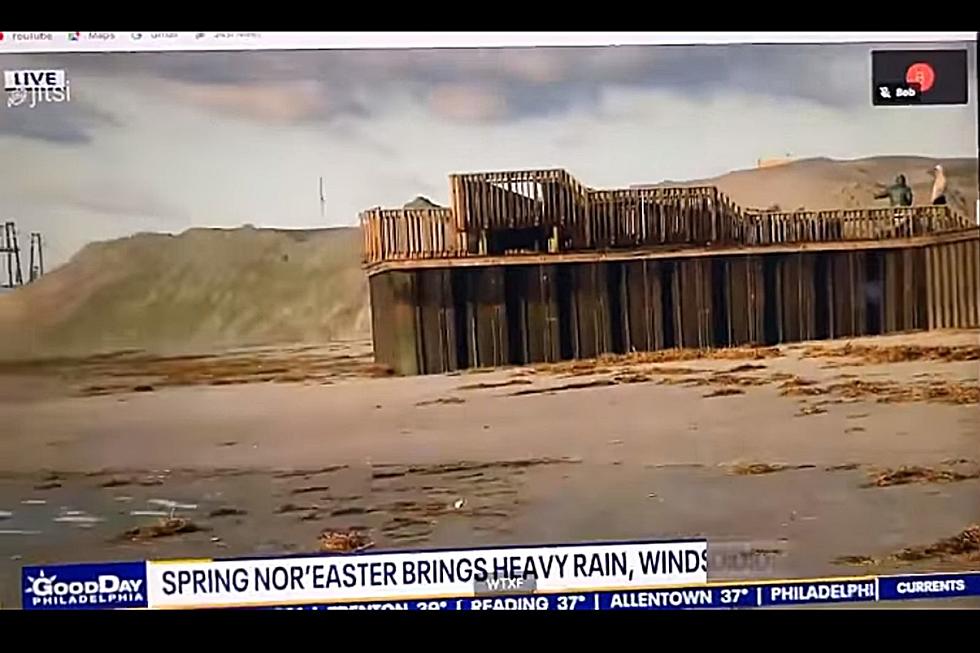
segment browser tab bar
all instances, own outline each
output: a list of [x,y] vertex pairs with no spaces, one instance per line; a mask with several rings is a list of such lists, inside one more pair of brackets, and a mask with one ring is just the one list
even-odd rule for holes
[[762,43],[772,44],[921,42],[926,43],[976,41],[977,32],[827,32],[465,32],[134,32],[18,32],[0,33],[0,51],[31,52],[113,51],[246,50],[305,50],[360,49],[543,47],[656,45]]

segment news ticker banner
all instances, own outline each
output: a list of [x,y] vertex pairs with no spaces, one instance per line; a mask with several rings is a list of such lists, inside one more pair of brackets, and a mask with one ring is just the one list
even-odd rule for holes
[[980,572],[718,583],[707,583],[708,549],[704,539],[667,542],[642,542],[461,550],[317,555],[268,558],[188,560],[29,566],[22,570],[22,602],[24,609],[170,609],[225,608],[409,610],[582,610],[735,608],[980,596]]

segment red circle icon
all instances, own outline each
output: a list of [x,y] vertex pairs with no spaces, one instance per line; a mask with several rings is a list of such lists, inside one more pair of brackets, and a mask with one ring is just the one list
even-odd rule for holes
[[932,67],[926,63],[919,62],[911,65],[906,72],[906,82],[910,84],[918,84],[920,92],[928,92],[932,87],[935,80],[935,73]]

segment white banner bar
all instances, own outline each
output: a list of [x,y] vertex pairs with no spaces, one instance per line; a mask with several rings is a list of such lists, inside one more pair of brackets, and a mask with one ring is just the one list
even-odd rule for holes
[[356,49],[401,48],[463,48],[488,47],[652,45],[735,44],[740,43],[793,44],[842,43],[918,43],[975,42],[978,32],[331,32],[0,32],[0,53],[174,51]]
[[640,543],[421,552],[401,552],[269,559],[161,561],[147,561],[147,599],[149,608],[192,608],[260,606],[360,601],[404,601],[502,594],[609,590],[707,583],[707,541]]

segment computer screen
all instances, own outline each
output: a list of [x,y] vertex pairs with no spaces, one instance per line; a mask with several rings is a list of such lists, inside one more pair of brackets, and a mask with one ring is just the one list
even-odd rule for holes
[[190,32],[0,32],[0,223],[0,607],[18,609],[287,607],[322,609],[567,609],[752,608],[787,605],[980,606],[980,255],[976,33],[388,34]]

